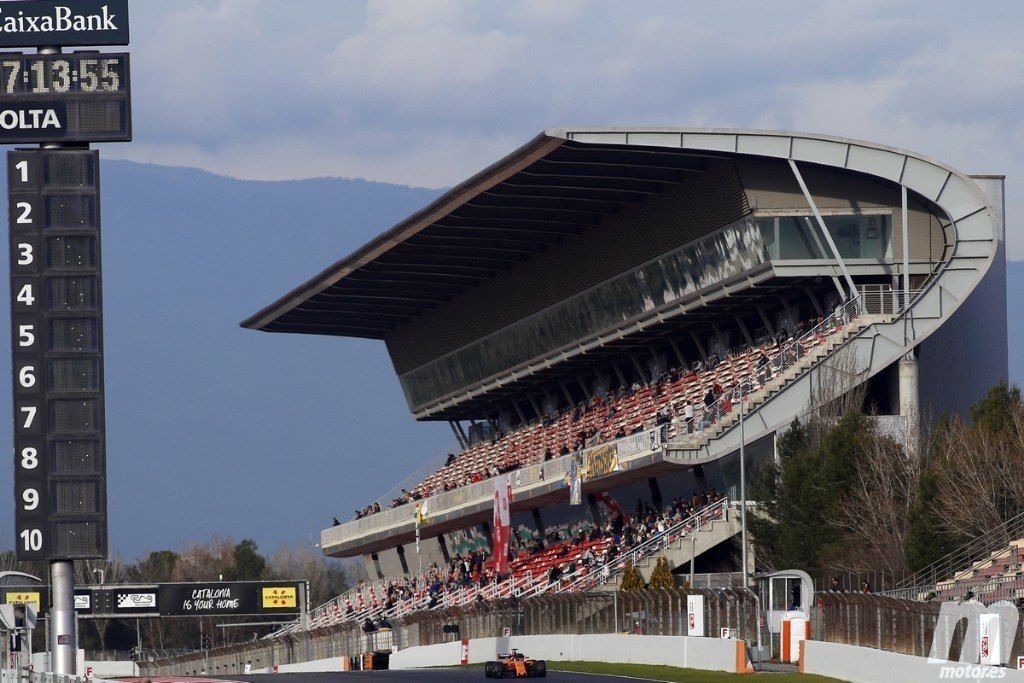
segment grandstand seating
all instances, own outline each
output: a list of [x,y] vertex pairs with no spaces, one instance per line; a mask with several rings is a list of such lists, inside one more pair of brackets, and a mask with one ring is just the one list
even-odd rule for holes
[[[655,427],[661,409],[667,409],[674,422],[669,434],[670,438],[688,428],[678,421],[687,402],[693,405],[695,416],[692,429],[698,430],[709,425],[732,408],[728,401],[706,412],[703,399],[709,390],[727,391],[742,384],[749,394],[761,388],[787,360],[783,356],[796,348],[801,355],[826,342],[830,336],[842,328],[841,317],[831,324],[817,328],[799,338],[799,345],[766,344],[741,349],[709,368],[673,373],[662,380],[602,398],[596,396],[584,410],[567,410],[552,421],[536,422],[517,429],[491,442],[474,445],[457,456],[454,462],[438,469],[412,490],[415,495],[425,497],[471,482],[488,478],[494,470],[505,471],[542,461],[546,452],[556,455],[577,449],[581,433],[588,435],[587,446],[613,439],[617,436]],[[758,366],[762,353],[768,358],[768,370]]]
[[[488,600],[562,589],[585,589],[608,579],[623,568],[623,563],[607,559],[605,553],[614,547],[612,538],[604,537],[580,542],[562,541],[535,552],[522,552],[511,560],[507,579],[495,580],[490,559],[485,562],[484,580],[477,584],[451,586],[441,592],[431,601],[430,584],[445,578],[446,568],[432,569],[419,576],[404,577],[398,581],[386,579],[365,583],[310,611],[310,629],[367,619],[394,618],[435,606],[452,606],[470,603],[482,599]],[[720,499],[711,501],[694,514],[630,548],[616,548],[620,559],[630,552],[634,561],[641,554],[655,553],[666,544],[692,531],[697,519],[708,521],[721,516],[727,501]],[[387,587],[397,583],[410,587],[411,596],[388,605]],[[549,583],[550,569],[557,565],[563,574],[556,584]],[[580,562],[588,549],[594,555],[594,562],[587,567]],[[299,628],[297,621],[278,632],[293,632]],[[591,575],[596,579],[584,585],[579,581]]]
[[1019,539],[975,562],[949,579],[938,583],[935,591],[938,598],[945,600],[962,598],[969,592],[973,593],[976,599],[986,603],[1002,600],[1024,599],[1024,539]]

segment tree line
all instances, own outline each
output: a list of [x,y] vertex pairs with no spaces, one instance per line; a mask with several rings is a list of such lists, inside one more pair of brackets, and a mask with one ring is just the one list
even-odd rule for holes
[[1024,409],[1019,388],[999,384],[969,410],[968,416],[943,416],[914,433],[886,432],[875,417],[856,410],[825,411],[795,422],[777,438],[777,460],[762,471],[751,489],[760,509],[750,522],[759,564],[767,569],[802,569],[821,576],[831,572],[884,570],[897,577],[918,571],[983,534],[1005,534],[1004,524],[1024,510]]

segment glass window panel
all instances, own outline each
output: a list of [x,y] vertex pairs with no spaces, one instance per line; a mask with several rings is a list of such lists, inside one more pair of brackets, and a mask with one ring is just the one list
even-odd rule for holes
[[[401,379],[406,396],[417,407],[531,360],[548,355],[664,305],[676,303],[700,290],[766,263],[770,259],[824,259],[824,241],[812,216],[782,216],[743,220],[667,254],[647,264],[560,303],[403,375]],[[885,215],[826,216],[825,220],[843,258],[883,258],[891,256],[891,216]]]

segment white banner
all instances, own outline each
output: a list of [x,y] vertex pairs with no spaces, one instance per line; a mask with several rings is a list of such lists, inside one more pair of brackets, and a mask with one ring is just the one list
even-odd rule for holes
[[701,637],[705,636],[704,615],[704,595],[687,595],[687,635],[692,636]]
[[656,428],[625,437],[618,441],[618,453],[619,459],[627,458],[654,452],[661,449],[661,428]]

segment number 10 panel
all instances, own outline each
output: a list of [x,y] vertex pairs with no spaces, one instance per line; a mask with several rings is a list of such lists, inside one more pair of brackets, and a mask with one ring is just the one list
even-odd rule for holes
[[12,374],[14,399],[16,542],[18,559],[81,559],[106,557],[105,458],[100,253],[99,152],[87,150],[29,150],[8,152]]

